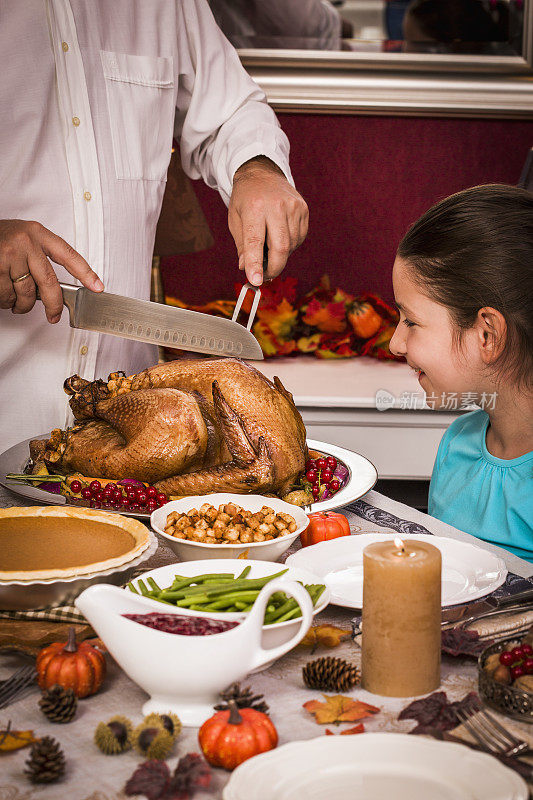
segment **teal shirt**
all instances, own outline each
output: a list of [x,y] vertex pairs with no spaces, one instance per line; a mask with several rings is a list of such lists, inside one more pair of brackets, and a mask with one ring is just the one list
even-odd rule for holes
[[497,458],[489,453],[486,446],[486,433],[489,422],[488,414],[483,409],[464,414],[452,423],[446,431],[439,446],[430,484],[428,509],[429,514],[461,530],[493,544],[500,546],[533,563],[533,451],[516,458],[508,460]]

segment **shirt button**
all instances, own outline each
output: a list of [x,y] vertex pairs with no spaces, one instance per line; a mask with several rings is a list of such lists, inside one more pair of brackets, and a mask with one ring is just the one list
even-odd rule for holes
[[69,50],[69,46],[68,46],[67,42],[63,41],[62,44],[62,48],[64,52],[67,52]]
[[89,191],[85,191],[83,196],[84,198],[87,202],[91,200],[92,196],[90,192]]
[[88,347],[84,345],[80,348],[80,354],[83,356],[87,354],[88,352]]
[[77,116],[73,116],[75,117],[72,117],[72,121],[73,125],[77,127],[78,126],[80,125],[80,120]]

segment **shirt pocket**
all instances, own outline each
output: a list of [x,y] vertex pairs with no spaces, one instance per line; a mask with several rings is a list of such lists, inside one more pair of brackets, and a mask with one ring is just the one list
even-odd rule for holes
[[160,181],[165,178],[171,154],[174,114],[174,92],[173,59],[169,57],[140,56],[106,51],[100,51],[106,90],[116,176],[119,179],[149,180]]

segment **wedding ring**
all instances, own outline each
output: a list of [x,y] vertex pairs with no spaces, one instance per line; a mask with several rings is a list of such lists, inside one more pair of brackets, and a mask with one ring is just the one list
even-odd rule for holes
[[13,285],[14,284],[19,282],[29,277],[31,277],[31,272],[28,272],[23,275],[17,278],[12,280]]

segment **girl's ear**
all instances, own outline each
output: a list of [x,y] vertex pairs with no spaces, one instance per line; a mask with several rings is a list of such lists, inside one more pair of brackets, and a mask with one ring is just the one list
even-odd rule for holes
[[499,357],[505,345],[507,330],[507,326],[505,318],[499,311],[491,307],[483,307],[478,312],[475,325],[477,333],[477,338],[480,354],[482,359],[485,364],[491,364]]

